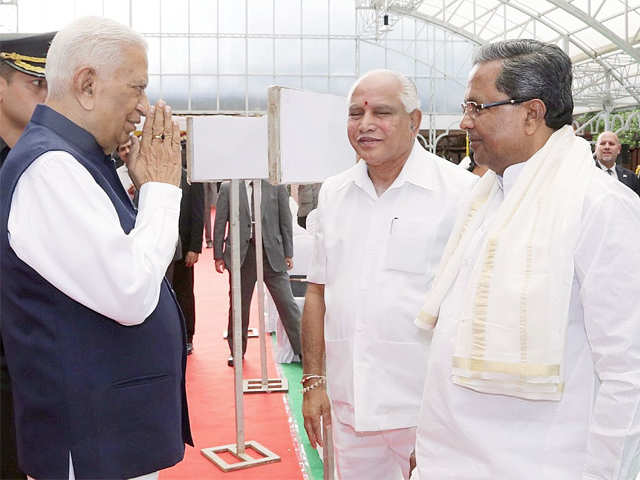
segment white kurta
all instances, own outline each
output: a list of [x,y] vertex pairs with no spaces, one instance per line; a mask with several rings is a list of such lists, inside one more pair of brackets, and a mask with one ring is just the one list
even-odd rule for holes
[[[490,214],[472,242],[455,283],[443,302],[433,338],[416,441],[417,468],[411,480],[484,480],[507,479],[530,480],[631,480],[640,465],[640,318],[640,199],[615,179],[598,174],[587,191],[582,216],[582,227],[574,257],[575,271],[572,288],[564,363],[565,387],[561,401],[533,401],[478,392],[453,384],[451,380],[452,360],[459,311],[464,296],[469,294],[469,274],[477,257],[476,253],[493,218]],[[506,169],[503,181],[504,195],[508,195],[524,163]],[[495,213],[504,196],[498,196],[489,211]]]
[[314,242],[314,250],[308,281],[325,285],[325,337],[328,389],[334,417],[360,431],[374,431],[415,426],[421,398],[428,337],[413,324],[454,222],[459,198],[471,189],[475,177],[452,164],[428,153],[417,142],[403,169],[392,185],[378,198],[363,160],[347,171],[325,180],[319,195],[318,224]]
[[29,166],[20,178],[14,190],[8,224],[11,246],[17,256],[55,287],[77,302],[124,325],[135,325],[143,322],[157,306],[162,280],[173,257],[178,236],[178,224],[181,189],[165,183],[147,182],[141,188],[135,227],[126,235],[122,229],[116,210],[106,194],[86,169],[67,152],[51,151],[42,155]]

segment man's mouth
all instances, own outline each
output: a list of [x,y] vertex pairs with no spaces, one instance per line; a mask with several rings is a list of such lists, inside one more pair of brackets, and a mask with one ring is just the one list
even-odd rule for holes
[[372,137],[359,137],[357,140],[358,144],[365,146],[370,146],[382,141],[383,140]]

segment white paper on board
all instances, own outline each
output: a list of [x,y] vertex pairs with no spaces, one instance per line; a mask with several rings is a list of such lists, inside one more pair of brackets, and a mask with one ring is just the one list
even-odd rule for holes
[[[280,96],[270,96],[278,105],[274,109],[270,104],[269,113],[279,115],[278,122],[269,121],[273,125],[278,125],[279,152],[272,161],[279,161],[278,178],[273,178],[275,170],[272,165],[272,180],[281,183],[316,183],[351,167],[356,162],[356,156],[347,138],[347,111],[346,98],[329,94],[324,94],[281,87],[270,87],[280,89]],[[274,148],[274,141],[270,147]]]
[[188,118],[188,130],[189,166],[190,180],[196,182],[215,181],[235,179],[251,179],[268,178],[267,117],[248,117],[221,115],[216,116],[197,116]]

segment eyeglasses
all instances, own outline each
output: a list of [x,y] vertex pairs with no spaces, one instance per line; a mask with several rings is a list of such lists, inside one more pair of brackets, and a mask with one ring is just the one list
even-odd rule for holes
[[483,110],[502,105],[513,105],[522,103],[529,100],[525,99],[510,99],[486,104],[480,103],[473,101],[468,101],[461,103],[461,107],[463,115],[467,113],[470,117],[474,118]]

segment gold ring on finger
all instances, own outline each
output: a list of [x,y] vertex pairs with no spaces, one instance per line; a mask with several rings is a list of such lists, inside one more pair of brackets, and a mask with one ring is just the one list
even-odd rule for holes
[[164,139],[164,135],[153,135],[153,137],[151,138],[155,139],[159,139],[163,140]]

